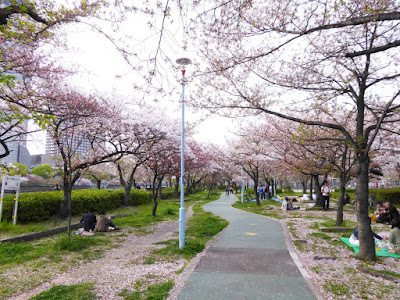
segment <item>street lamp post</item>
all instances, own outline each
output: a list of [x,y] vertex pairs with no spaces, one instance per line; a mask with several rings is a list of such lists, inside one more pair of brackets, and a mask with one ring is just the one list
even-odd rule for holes
[[244,203],[244,184],[243,171],[243,167],[241,170],[241,203]]
[[181,120],[181,192],[179,216],[179,248],[185,248],[185,218],[184,195],[184,139],[184,103],[185,97],[184,99],[185,79],[185,66],[191,64],[191,60],[186,57],[181,57],[176,60],[176,63],[182,66],[182,96],[181,111],[182,115]]

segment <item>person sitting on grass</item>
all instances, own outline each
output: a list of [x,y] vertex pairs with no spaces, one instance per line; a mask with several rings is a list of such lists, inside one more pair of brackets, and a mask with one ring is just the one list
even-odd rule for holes
[[293,207],[292,200],[294,199],[290,199],[290,201],[287,196],[286,198],[285,196],[284,201],[282,205],[282,209],[285,210],[297,210],[301,208],[299,207]]
[[96,226],[94,230],[94,232],[108,232],[110,229],[110,226],[112,229],[110,230],[118,229],[119,229],[111,220],[110,216],[106,216],[105,214],[106,214],[104,210],[103,210],[99,212],[99,217],[98,217]]
[[396,220],[400,220],[400,216],[399,212],[395,206],[389,202],[386,202],[385,205],[386,211],[388,212],[390,220],[389,223],[391,224],[392,221],[396,219]]
[[299,207],[295,207],[293,206],[293,202],[294,198],[292,198],[288,203],[288,210],[298,210],[301,208]]
[[285,197],[282,204],[281,209],[283,210],[287,210],[288,200],[288,199],[289,198]]
[[[349,241],[351,245],[359,246],[359,236],[358,225],[350,237]],[[375,238],[379,240],[383,240],[383,238],[375,233],[371,230],[372,234]],[[371,218],[370,221],[371,223]]]
[[85,214],[84,215],[81,220],[80,223],[83,223],[83,227],[85,231],[89,231],[88,232],[95,229],[96,219],[96,217],[94,213],[94,209],[92,208],[90,208],[88,212]]
[[392,249],[387,252],[393,253],[400,254],[400,220],[396,219],[393,219],[391,223],[391,228],[389,238],[385,238],[387,241],[388,239]]
[[346,192],[344,199],[344,204],[350,204],[350,197]]

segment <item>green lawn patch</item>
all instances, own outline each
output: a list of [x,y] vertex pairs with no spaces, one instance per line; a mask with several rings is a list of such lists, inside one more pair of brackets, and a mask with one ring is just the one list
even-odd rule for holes
[[262,215],[277,219],[282,219],[283,217],[281,214],[282,211],[265,209],[265,206],[268,205],[281,206],[281,203],[278,202],[273,200],[264,200],[261,202],[261,206],[259,206],[254,202],[247,202],[243,203],[242,204],[240,200],[238,201],[234,202],[233,207],[243,210]]
[[98,244],[101,242],[102,238],[103,237],[98,234],[97,233],[95,238],[91,238],[95,236],[82,236],[78,235],[68,236],[62,236],[55,241],[54,246],[53,245],[54,250],[63,251],[79,251]]
[[[119,226],[124,227],[132,227],[137,229],[157,223],[171,219],[177,219],[179,212],[179,202],[173,201],[163,200],[159,200],[156,217],[153,217],[152,214],[153,203],[145,204],[137,207],[137,214],[131,215],[117,219],[115,223]],[[191,203],[184,203],[187,205]]]
[[91,284],[85,283],[83,284],[69,285],[65,285],[55,286],[48,290],[41,293],[34,297],[30,298],[32,300],[89,300],[96,299],[96,295],[93,292],[93,285]]
[[[353,229],[357,227],[357,224],[358,223],[347,220],[343,220],[343,222],[341,226],[339,227],[344,227],[351,228]],[[335,227],[336,223],[336,220],[332,219],[328,219],[330,220],[325,221],[319,224],[323,227]]]
[[154,253],[159,255],[177,257],[181,257],[189,259],[195,256],[204,249],[207,242],[209,240],[228,225],[227,221],[209,212],[204,211],[201,206],[207,202],[213,201],[219,198],[219,194],[212,195],[212,200],[203,201],[202,203],[195,204],[193,208],[193,216],[188,220],[187,225],[185,247],[182,249],[179,248],[179,243],[178,239],[169,240],[169,241],[162,242],[168,245],[161,249],[155,250]]
[[149,300],[163,300],[168,298],[169,292],[173,287],[174,286],[174,282],[173,280],[169,280],[169,281],[158,283],[148,286],[145,290],[141,291],[134,291],[124,290],[118,294],[123,297],[124,297],[125,300],[138,300],[142,299]]

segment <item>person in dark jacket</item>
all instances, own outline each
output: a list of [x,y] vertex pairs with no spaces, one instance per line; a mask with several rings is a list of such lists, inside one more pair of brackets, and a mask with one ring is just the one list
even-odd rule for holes
[[94,213],[94,209],[92,208],[88,210],[90,211],[84,215],[81,220],[81,223],[83,223],[83,227],[85,231],[87,231],[94,230],[95,228],[96,221],[96,217]]
[[389,202],[386,202],[385,205],[386,211],[388,212],[390,220],[388,221],[390,222],[394,220],[400,220],[400,216],[399,212],[396,207]]

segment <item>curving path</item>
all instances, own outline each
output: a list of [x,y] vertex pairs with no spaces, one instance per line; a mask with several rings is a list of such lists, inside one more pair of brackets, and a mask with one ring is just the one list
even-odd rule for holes
[[269,218],[235,209],[230,205],[238,199],[233,195],[222,194],[219,200],[206,204],[202,208],[228,220],[230,224],[205,252],[195,269],[176,298],[181,299],[281,299],[287,300],[316,299],[316,297],[309,288],[286,247],[284,234],[280,223]]

